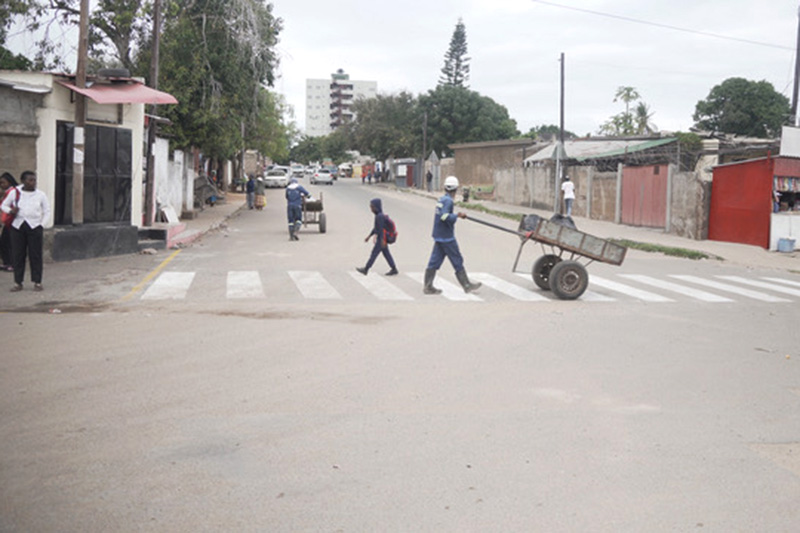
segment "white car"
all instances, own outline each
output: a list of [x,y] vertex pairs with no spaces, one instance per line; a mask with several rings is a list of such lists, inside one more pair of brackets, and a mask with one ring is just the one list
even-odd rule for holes
[[298,178],[302,178],[304,173],[304,169],[303,165],[296,164],[291,166],[291,176],[294,177]]
[[332,185],[333,183],[333,177],[329,169],[325,168],[318,168],[315,172],[310,179],[310,184],[325,183]]
[[277,167],[268,171],[264,178],[265,186],[270,188],[275,187],[282,187],[284,188],[288,186],[289,176],[287,169]]

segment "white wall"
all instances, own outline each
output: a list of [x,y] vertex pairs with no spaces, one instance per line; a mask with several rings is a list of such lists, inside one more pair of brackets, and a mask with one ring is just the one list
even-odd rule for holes
[[[56,76],[47,73],[12,71],[2,71],[2,79],[52,88],[51,92],[45,96],[42,107],[37,110],[37,117],[41,130],[36,142],[38,187],[47,195],[52,204],[55,199],[56,152],[57,121],[74,122],[74,104],[71,100],[71,91],[55,82]],[[123,104],[122,109],[122,123],[118,126],[132,131],[132,187],[131,224],[140,226],[142,218],[143,142],[144,104]],[[45,227],[53,226],[53,212]],[[110,106],[95,106],[117,108],[115,104]],[[102,127],[109,124],[97,123]]]
[[780,213],[772,213],[771,218],[770,243],[770,250],[777,250],[778,240],[782,238],[795,239],[795,250],[800,249],[800,214]]

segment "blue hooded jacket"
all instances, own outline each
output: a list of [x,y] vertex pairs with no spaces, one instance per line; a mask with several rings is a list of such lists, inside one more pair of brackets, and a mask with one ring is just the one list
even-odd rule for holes
[[386,217],[382,210],[382,202],[380,198],[375,198],[370,201],[370,207],[375,214],[374,223],[374,227],[368,237],[375,235],[379,236],[382,241],[385,237],[383,232],[386,227],[385,221]]
[[458,218],[457,214],[454,213],[454,203],[453,198],[448,194],[444,194],[438,201],[436,205],[435,215],[432,234],[434,241],[439,242],[448,242],[456,240],[454,235],[455,224]]

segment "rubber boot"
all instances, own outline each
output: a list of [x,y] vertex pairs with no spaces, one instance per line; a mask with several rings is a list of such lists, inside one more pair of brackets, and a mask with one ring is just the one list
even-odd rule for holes
[[289,228],[289,233],[290,241],[294,241],[295,239],[295,229],[293,225],[290,225]]
[[295,240],[299,241],[299,237],[298,234],[302,226],[302,223],[298,222],[295,224],[294,235],[294,240]]
[[480,288],[482,284],[481,282],[470,282],[470,281],[465,270],[463,270],[455,273],[457,279],[461,285],[465,293],[469,293],[474,291]]
[[426,269],[424,276],[424,294],[432,295],[435,294],[439,294],[443,291],[433,286],[433,281],[435,277],[436,273],[436,269]]

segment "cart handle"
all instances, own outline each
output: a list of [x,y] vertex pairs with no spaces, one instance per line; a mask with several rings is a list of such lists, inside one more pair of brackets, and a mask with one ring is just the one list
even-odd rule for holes
[[465,218],[474,222],[484,225],[522,237],[529,238],[532,236],[533,232],[525,232],[525,233],[510,229],[499,225],[469,216],[465,214]]

